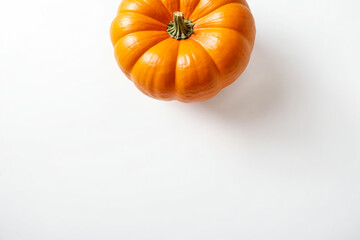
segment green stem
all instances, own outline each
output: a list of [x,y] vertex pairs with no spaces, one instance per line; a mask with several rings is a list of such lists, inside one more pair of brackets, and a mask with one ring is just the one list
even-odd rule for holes
[[192,34],[193,34],[193,26],[196,25],[189,20],[184,18],[184,14],[181,12],[177,11],[173,13],[173,21],[170,22],[167,26],[167,31],[171,37],[177,39],[177,40],[186,39]]

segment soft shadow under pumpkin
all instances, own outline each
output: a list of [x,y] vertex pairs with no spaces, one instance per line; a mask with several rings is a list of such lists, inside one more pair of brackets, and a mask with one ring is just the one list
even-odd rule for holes
[[278,64],[274,60],[276,57],[276,53],[272,53],[270,49],[264,49],[261,45],[256,43],[254,49],[254,51],[249,64],[244,73],[232,84],[224,89],[215,97],[205,102],[199,103],[197,107],[213,113],[222,118],[228,120],[243,121],[245,122],[263,118],[273,110],[282,97],[282,84],[284,80],[281,75]]

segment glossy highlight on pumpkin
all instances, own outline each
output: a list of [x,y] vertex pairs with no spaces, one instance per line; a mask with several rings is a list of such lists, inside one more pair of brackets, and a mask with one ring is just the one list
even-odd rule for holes
[[[117,15],[112,23],[110,33],[115,52],[115,57],[119,66],[126,76],[145,94],[153,98],[164,100],[177,100],[183,102],[195,102],[208,100],[217,94],[220,90],[234,82],[245,69],[249,61],[255,40],[255,26],[254,19],[248,5],[245,0],[123,0],[119,7]],[[185,39],[175,39],[168,34],[168,26],[174,19],[173,13],[183,13],[184,18],[194,24],[191,35]]]

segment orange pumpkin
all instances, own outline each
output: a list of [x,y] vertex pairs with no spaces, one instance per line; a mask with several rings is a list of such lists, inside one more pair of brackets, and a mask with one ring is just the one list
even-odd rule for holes
[[123,0],[119,8],[118,13],[111,26],[111,38],[115,51],[115,57],[121,69],[125,74],[142,92],[151,97],[163,100],[177,100],[184,102],[204,101],[214,96],[223,88],[234,82],[245,69],[249,61],[255,40],[255,25],[253,17],[246,0]]

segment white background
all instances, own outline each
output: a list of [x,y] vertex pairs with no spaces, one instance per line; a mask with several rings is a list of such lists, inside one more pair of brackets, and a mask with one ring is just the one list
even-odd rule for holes
[[109,28],[120,0],[0,0],[0,240],[7,240],[231,240],[360,240],[360,17],[358,0],[301,0],[254,0],[249,2],[257,23],[257,39],[253,55],[247,70],[239,80],[208,102],[192,104],[157,101],[142,95],[124,76],[116,65],[109,36]]

